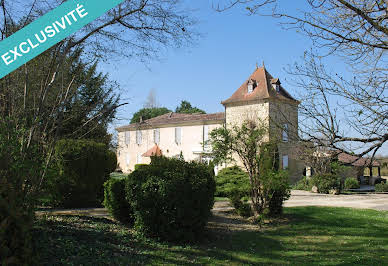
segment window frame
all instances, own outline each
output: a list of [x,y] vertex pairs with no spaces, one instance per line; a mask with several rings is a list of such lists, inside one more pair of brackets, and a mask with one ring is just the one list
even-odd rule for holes
[[[175,127],[175,142],[178,146],[179,145],[182,143],[182,127]],[[178,135],[179,135],[179,139],[178,140]],[[178,133],[179,131],[179,134]]]
[[140,130],[136,130],[136,144],[141,145],[142,143],[142,131]]

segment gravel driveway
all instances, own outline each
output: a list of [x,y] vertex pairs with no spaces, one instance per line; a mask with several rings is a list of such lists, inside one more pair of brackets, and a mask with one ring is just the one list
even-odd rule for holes
[[312,193],[310,192],[298,190],[292,190],[290,199],[286,201],[284,205],[285,207],[306,206],[323,206],[342,207],[346,207],[366,209],[384,210],[388,211],[388,194],[363,194],[341,195],[333,195]]

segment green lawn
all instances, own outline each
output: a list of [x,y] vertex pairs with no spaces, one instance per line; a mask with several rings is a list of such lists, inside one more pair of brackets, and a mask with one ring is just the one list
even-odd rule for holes
[[129,175],[127,174],[122,173],[114,172],[110,174],[110,177],[113,178],[122,179],[120,178],[125,178]]
[[41,255],[41,264],[46,265],[62,264],[105,265],[164,264],[188,265],[194,264],[231,265],[266,264],[277,264],[310,265],[314,264],[329,265],[388,265],[388,212],[342,208],[316,207],[285,208],[285,216],[275,224],[267,225],[262,229],[255,231],[245,231],[241,230],[231,231],[210,228],[204,233],[205,237],[202,242],[189,245],[178,245],[162,243],[140,236],[123,226],[108,219],[83,217],[59,216],[40,218],[36,224],[34,233],[38,251]]

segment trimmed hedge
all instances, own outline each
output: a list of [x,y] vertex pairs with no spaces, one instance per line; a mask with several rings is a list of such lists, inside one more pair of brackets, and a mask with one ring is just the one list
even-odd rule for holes
[[376,184],[375,187],[375,192],[388,192],[388,184],[384,183],[378,183],[380,184]]
[[356,189],[360,188],[360,186],[358,180],[355,178],[347,178],[345,179],[344,188],[347,189]]
[[48,190],[51,200],[51,205],[69,208],[92,207],[100,207],[104,198],[104,190],[103,185],[109,178],[109,174],[115,170],[117,163],[115,154],[107,148],[105,144],[87,140],[81,140],[65,139],[57,142],[55,149],[55,169],[49,181]]
[[125,192],[125,187],[126,179],[122,179],[112,178],[105,182],[104,187],[104,201],[103,205],[107,208],[110,214],[117,220],[123,223],[128,224],[133,224],[134,219],[133,214],[133,209],[129,203],[126,199]]
[[148,167],[140,167],[129,175],[126,186],[126,195],[133,208],[135,216],[135,228],[149,236],[156,237],[167,240],[190,241],[196,239],[203,231],[211,212],[214,201],[215,184],[213,171],[208,166],[198,163],[185,161],[163,157],[153,157],[151,163]]
[[325,173],[327,174],[315,175],[311,178],[312,182],[312,184],[316,186],[318,190],[319,193],[328,194],[331,189],[340,189],[341,185],[340,182],[340,178],[338,177],[334,174],[330,173]]
[[216,178],[216,190],[215,197],[230,197],[230,192],[236,193],[236,189],[243,196],[249,196],[251,187],[250,185],[249,176],[242,169],[236,166],[225,168],[220,170]]
[[149,165],[147,164],[135,164],[134,166],[134,170],[137,170],[142,167],[147,166]]
[[305,175],[303,178],[298,181],[294,186],[293,184],[293,189],[300,190],[311,191],[312,187],[312,183],[311,178],[307,178]]

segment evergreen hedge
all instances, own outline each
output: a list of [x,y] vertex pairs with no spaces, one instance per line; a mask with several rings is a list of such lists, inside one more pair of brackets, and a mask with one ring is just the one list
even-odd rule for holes
[[134,210],[135,222],[135,227],[146,235],[174,241],[190,241],[196,239],[203,231],[211,212],[214,201],[215,184],[213,171],[207,165],[162,157],[153,157],[150,165],[146,167],[140,167],[129,175],[126,186],[126,192],[127,198]]

